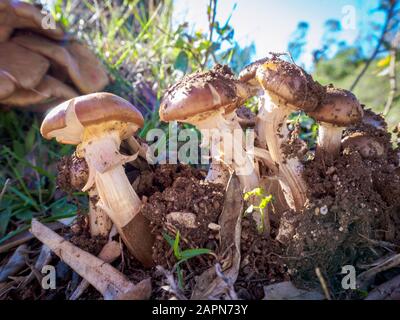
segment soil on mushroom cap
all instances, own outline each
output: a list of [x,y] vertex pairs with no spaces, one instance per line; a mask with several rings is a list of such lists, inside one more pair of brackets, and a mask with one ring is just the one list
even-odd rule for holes
[[310,201],[303,213],[286,212],[282,217],[280,230],[281,238],[286,247],[285,257],[295,257],[286,261],[294,278],[299,285],[318,283],[315,273],[315,268],[319,267],[328,280],[331,287],[339,296],[342,292],[340,284],[342,278],[340,274],[343,265],[353,265],[357,268],[361,264],[368,263],[376,259],[385,252],[379,247],[375,247],[371,250],[372,244],[370,240],[383,240],[396,244],[400,244],[400,178],[395,173],[397,159],[390,143],[390,134],[367,124],[359,124],[348,129],[345,134],[361,131],[369,133],[385,146],[386,153],[383,157],[371,159],[364,159],[357,151],[346,148],[338,159],[328,165],[322,160],[309,161],[305,163],[304,178],[308,186],[308,194]]

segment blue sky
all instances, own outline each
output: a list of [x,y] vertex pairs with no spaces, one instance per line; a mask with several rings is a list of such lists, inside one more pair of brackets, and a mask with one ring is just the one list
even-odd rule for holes
[[[343,30],[339,33],[340,38],[351,44],[359,39],[363,32],[371,30],[370,21],[381,22],[384,16],[380,13],[373,13],[372,9],[377,7],[378,0],[274,0],[236,0],[232,1],[220,0],[218,4],[218,10],[217,17],[218,21],[225,22],[235,6],[231,20],[231,24],[235,30],[235,39],[243,46],[254,42],[256,46],[256,58],[264,57],[270,51],[278,52],[287,50],[288,40],[300,21],[305,21],[309,23],[308,42],[305,55],[302,62],[307,66],[311,64],[311,51],[320,44],[322,35],[324,31],[324,22],[329,19],[336,19],[340,21],[348,22],[348,28]],[[188,21],[193,29],[208,30],[206,8],[209,0],[175,0],[175,23]],[[368,51],[368,42],[364,47]],[[354,16],[354,20],[347,19]]]

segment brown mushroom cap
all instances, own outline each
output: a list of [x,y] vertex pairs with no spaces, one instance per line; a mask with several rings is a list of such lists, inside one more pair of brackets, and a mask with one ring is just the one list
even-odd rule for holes
[[321,97],[323,95],[324,89],[319,83],[315,82],[309,74],[308,74],[300,67],[275,57],[273,57],[257,67],[256,76],[263,89],[275,95],[284,101],[285,104],[292,108],[297,110],[312,111],[317,107]]
[[32,89],[38,86],[48,69],[50,64],[48,60],[40,55],[11,42],[7,42],[3,43],[0,43],[0,68],[16,79],[17,85],[25,89]]
[[28,29],[43,34],[48,37],[57,40],[61,40],[67,37],[58,23],[55,29],[49,28],[47,29],[42,27],[42,22],[45,17],[37,7],[25,2],[14,0],[0,0],[0,33],[3,38],[1,40],[5,41],[14,29]]
[[185,119],[220,109],[223,109],[225,113],[230,113],[249,97],[249,91],[246,85],[242,84],[234,78],[233,74],[229,67],[220,65],[216,65],[211,70],[204,72],[197,72],[184,77],[183,79],[174,85],[167,91],[162,100],[160,106],[159,113],[161,121],[187,120]]
[[271,59],[266,57],[261,59],[260,59],[253,62],[244,67],[239,74],[238,79],[240,81],[244,82],[248,82],[256,79],[256,72],[259,66],[262,65],[270,60]]
[[108,83],[108,77],[104,68],[94,54],[89,49],[75,41],[67,43],[64,47],[58,43],[39,36],[31,35],[20,35],[13,38],[12,41],[23,47],[40,54],[46,57],[65,69],[71,79],[81,92],[86,93],[90,93],[102,90]]
[[10,75],[6,72],[5,71],[0,69],[0,100],[5,98],[9,96],[16,90],[16,86],[14,81]]
[[385,149],[383,145],[376,138],[369,136],[367,133],[357,132],[345,137],[342,141],[342,145],[343,149],[348,148],[354,149],[358,151],[363,158],[368,159],[379,157],[385,154]]
[[72,98],[78,96],[77,92],[67,85],[52,77],[46,75],[35,89],[26,89],[20,88],[15,91],[11,95],[4,99],[0,100],[0,104],[4,104],[12,106],[17,106],[22,107],[45,102],[52,98],[59,98],[64,101]]
[[363,110],[355,95],[348,91],[343,89],[334,88],[333,86],[328,86],[326,93],[319,106],[315,111],[309,113],[315,120],[324,122],[341,127],[345,127],[356,123],[362,119],[363,115]]
[[0,25],[0,43],[8,40],[13,30],[13,29],[7,26],[4,26]]
[[[103,92],[90,94],[74,98],[59,105],[50,111],[42,122],[41,129],[41,133],[44,138],[49,139],[55,137],[55,131],[67,128],[69,124],[68,121],[68,115],[73,111],[74,117],[82,128],[91,125],[98,124],[110,121],[119,121],[127,123],[132,123],[141,128],[144,124],[144,120],[142,114],[130,103],[126,100],[113,94]],[[76,144],[80,142],[82,132],[78,130],[72,139],[64,142],[60,140],[63,143],[74,143]]]

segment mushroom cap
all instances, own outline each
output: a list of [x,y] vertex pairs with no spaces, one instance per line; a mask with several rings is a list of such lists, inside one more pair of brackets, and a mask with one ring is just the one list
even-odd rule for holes
[[324,88],[318,83],[313,80],[311,76],[298,66],[275,57],[273,57],[257,67],[256,76],[263,89],[283,100],[284,103],[291,108],[297,110],[312,111],[318,106],[321,96],[323,96]]
[[0,27],[2,30],[0,33],[3,37],[4,42],[14,29],[28,29],[43,34],[48,37],[57,40],[62,40],[66,38],[66,35],[60,25],[56,23],[54,28],[42,28],[42,21],[46,21],[45,15],[41,13],[40,9],[31,4],[25,2],[14,0],[0,0]]
[[3,42],[7,41],[12,33],[13,29],[11,27],[0,25],[0,43]]
[[27,89],[19,88],[12,93],[11,95],[4,99],[0,100],[0,104],[6,104],[12,106],[18,106],[20,107],[29,106],[33,104],[38,104],[43,103],[47,101],[52,98],[58,98],[64,101],[72,98],[78,96],[78,93],[73,89],[67,85],[52,77],[46,75],[35,89]]
[[339,89],[329,85],[326,89],[326,93],[319,106],[315,111],[309,113],[315,120],[328,123],[334,125],[341,127],[345,127],[356,123],[362,119],[363,115],[363,110],[355,95],[348,91],[343,89]]
[[105,69],[95,55],[87,48],[83,45],[75,41],[70,42],[63,46],[59,43],[42,37],[37,35],[18,35],[12,39],[12,41],[23,47],[40,54],[46,57],[57,64],[62,67],[67,71],[68,75],[79,90],[83,93],[90,93],[100,91],[108,84],[109,80]]
[[235,109],[249,97],[249,90],[247,86],[235,79],[232,72],[228,66],[216,65],[207,72],[197,72],[184,77],[183,79],[168,89],[161,102],[159,110],[160,119],[167,122],[176,120],[183,121],[188,118],[196,116],[221,109],[226,113],[230,113]]
[[238,78],[239,81],[246,82],[254,82],[251,80],[256,80],[256,72],[259,66],[269,61],[271,59],[266,57],[261,59],[260,59],[253,62],[244,67],[240,72]]
[[5,71],[0,69],[0,100],[6,98],[12,94],[16,89],[16,86],[14,81],[10,75],[6,72]]
[[362,132],[356,132],[342,139],[342,145],[343,149],[348,148],[357,150],[364,159],[370,159],[380,157],[385,154],[385,149],[383,145],[376,138],[372,137],[366,133]]
[[42,56],[24,48],[12,42],[0,43],[0,68],[6,72],[14,78],[18,86],[19,86],[25,89],[32,89],[39,85],[39,84],[48,70],[50,64],[48,60]]
[[43,137],[49,139],[56,137],[59,142],[70,144],[80,144],[84,127],[92,125],[99,124],[110,121],[120,121],[126,123],[131,123],[139,127],[144,126],[144,120],[142,114],[130,103],[126,100],[120,97],[110,93],[100,92],[77,97],[64,102],[53,109],[48,113],[42,123],[40,130]]

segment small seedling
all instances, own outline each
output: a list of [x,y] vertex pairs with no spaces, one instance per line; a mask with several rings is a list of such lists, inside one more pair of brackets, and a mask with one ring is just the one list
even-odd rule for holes
[[261,234],[265,231],[269,232],[269,226],[266,227],[264,222],[265,220],[265,215],[267,208],[268,204],[273,200],[273,196],[271,195],[267,195],[265,191],[261,188],[259,187],[245,193],[244,195],[244,199],[245,201],[249,200],[250,197],[255,197],[259,199],[259,204],[257,205],[252,204],[246,209],[245,214],[246,215],[251,213],[256,210],[259,212],[260,216],[260,223],[257,227],[258,230]]
[[211,250],[205,248],[189,249],[181,250],[180,245],[180,233],[178,229],[175,239],[166,233],[162,233],[164,238],[171,247],[173,249],[174,255],[178,261],[173,268],[176,269],[179,287],[183,290],[183,273],[180,265],[184,262],[194,257],[206,254],[213,254]]

